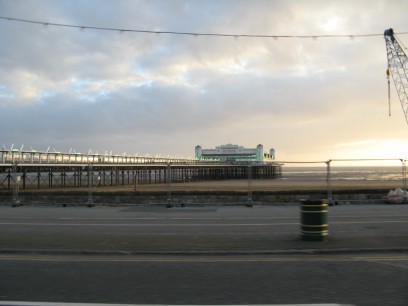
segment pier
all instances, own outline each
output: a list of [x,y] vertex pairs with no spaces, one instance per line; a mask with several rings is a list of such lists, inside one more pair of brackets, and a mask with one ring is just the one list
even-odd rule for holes
[[97,187],[107,187],[144,184],[183,183],[190,182],[241,179],[268,179],[276,177],[282,173],[282,165],[274,162],[232,163],[215,161],[198,161],[193,159],[140,156],[68,153],[9,150],[0,150],[0,190],[10,190],[18,188],[23,190],[32,189],[58,188]]

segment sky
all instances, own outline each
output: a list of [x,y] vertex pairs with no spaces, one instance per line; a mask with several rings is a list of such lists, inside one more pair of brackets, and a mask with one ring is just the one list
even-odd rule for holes
[[[361,34],[381,34],[391,26],[395,32],[408,32],[408,0],[371,0],[363,1],[267,0],[74,0],[70,1],[44,0],[0,0],[0,16],[39,21],[45,24],[36,24],[0,19],[0,146],[40,150],[68,151],[105,153],[172,156],[193,157],[196,144],[208,148],[231,143],[253,148],[262,143],[266,152],[274,147],[277,161],[323,161],[331,159],[363,159],[408,158],[408,128],[393,83],[391,89],[392,116],[388,115],[387,63],[385,43],[383,36],[357,37]],[[90,29],[85,27],[96,27],[135,30],[231,34],[237,37],[161,34]],[[236,35],[287,35],[292,36],[347,35],[339,38],[266,38],[240,37]],[[46,23],[77,25],[85,28],[57,27]],[[408,46],[408,34],[396,36]]]

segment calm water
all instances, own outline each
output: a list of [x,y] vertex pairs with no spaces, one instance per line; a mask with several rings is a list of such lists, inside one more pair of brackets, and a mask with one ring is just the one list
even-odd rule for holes
[[[363,180],[372,181],[376,180],[385,181],[399,181],[403,178],[402,167],[395,166],[389,167],[378,167],[380,166],[372,167],[335,167],[331,166],[331,176],[332,180]],[[321,180],[326,178],[327,174],[327,167],[287,167],[283,166],[282,180]]]

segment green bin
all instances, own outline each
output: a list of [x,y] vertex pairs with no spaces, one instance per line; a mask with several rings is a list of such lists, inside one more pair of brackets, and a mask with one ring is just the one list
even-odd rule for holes
[[328,235],[328,222],[327,218],[328,212],[328,200],[301,200],[301,239],[311,241],[323,241],[327,239]]

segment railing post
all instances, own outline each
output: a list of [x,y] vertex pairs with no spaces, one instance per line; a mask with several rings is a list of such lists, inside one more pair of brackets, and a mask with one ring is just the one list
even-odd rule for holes
[[92,164],[88,164],[88,203],[87,201],[88,207],[93,207],[95,206],[93,200],[92,186],[92,182],[91,173],[93,176],[93,169]]
[[326,162],[327,168],[327,175],[326,179],[327,185],[327,197],[330,204],[333,201],[332,196],[332,190],[331,173],[331,160],[329,160]]
[[247,170],[248,172],[248,192],[247,207],[251,207],[253,206],[252,201],[252,165],[250,161],[248,164]]
[[13,202],[12,206],[15,207],[20,205],[19,194],[18,195],[19,189],[19,185],[21,177],[17,175],[17,168],[18,162],[16,161],[14,162],[13,163],[13,175],[14,179],[13,194]]
[[138,170],[134,171],[134,190],[136,193],[137,189],[138,179],[137,171]]
[[171,208],[172,207],[171,190],[171,182],[172,178],[171,171],[171,164],[172,163],[168,162],[167,167],[167,181],[168,185],[167,194],[167,202],[166,206],[167,208]]
[[402,159],[401,158],[402,168],[402,189],[405,190],[406,190],[407,186],[407,178],[406,174],[407,176],[406,169],[406,160]]

